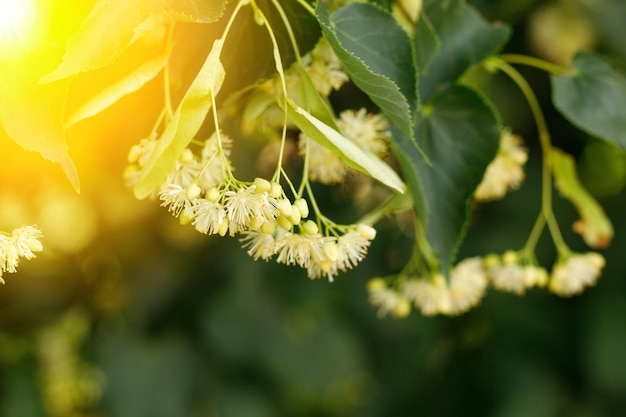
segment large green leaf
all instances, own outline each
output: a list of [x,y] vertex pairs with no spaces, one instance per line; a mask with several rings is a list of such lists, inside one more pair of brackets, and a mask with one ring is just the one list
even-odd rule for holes
[[586,132],[610,142],[622,149],[626,149],[626,77],[597,56],[586,52],[580,52],[573,58],[572,69],[563,75],[551,75],[553,90],[553,101],[558,110],[571,122]]
[[218,38],[214,43],[211,51],[207,57],[204,64],[184,95],[172,119],[167,125],[160,138],[138,182],[135,186],[134,191],[136,197],[142,199],[154,192],[165,180],[167,176],[172,170],[178,158],[196,135],[203,123],[215,97],[220,89],[224,79],[225,73],[220,58],[224,41]]
[[[471,66],[479,62],[498,51],[504,44],[510,34],[510,27],[499,24],[489,24],[472,8],[462,0],[425,0],[423,6],[423,13],[427,16],[419,20],[426,19],[433,25],[440,44],[439,52],[430,63],[426,72],[421,75],[419,82],[420,95],[424,101],[443,83],[453,82]],[[418,22],[417,34],[424,31],[423,23]]]
[[425,13],[420,13],[415,28],[415,32],[413,38],[416,50],[417,66],[420,73],[424,73],[434,58],[438,54],[440,47],[440,41],[434,28],[428,17]]
[[417,105],[416,76],[414,50],[407,34],[389,13],[372,4],[362,3],[353,3],[338,10],[331,17],[322,0],[317,3],[316,12],[324,33],[354,83],[371,98],[392,121],[408,136],[412,136],[412,109]]
[[416,211],[425,230],[426,239],[444,274],[449,273],[456,251],[462,240],[468,216],[468,202],[482,179],[486,168],[497,152],[500,137],[498,120],[492,109],[477,92],[467,87],[452,85],[433,95],[416,119],[415,138],[430,160],[429,164],[421,154],[412,147],[408,139],[398,129],[394,129],[394,149],[400,161],[413,198]]
[[213,0],[209,1],[193,0],[182,0],[161,2],[152,0],[139,0],[125,1],[99,0],[96,4],[75,35],[68,44],[66,53],[60,65],[53,71],[42,78],[42,82],[50,82],[87,71],[103,67],[115,61],[136,37],[135,31],[139,29],[149,21],[154,23],[175,20],[190,20],[204,22],[214,21],[220,18],[227,0]]

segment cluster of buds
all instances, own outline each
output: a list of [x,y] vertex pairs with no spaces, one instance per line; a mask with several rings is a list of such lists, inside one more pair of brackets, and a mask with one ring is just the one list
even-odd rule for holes
[[11,234],[0,233],[0,283],[5,284],[2,276],[3,272],[16,273],[20,258],[31,259],[35,257],[35,252],[39,252],[44,249],[40,240],[43,236],[40,230],[35,226],[23,226],[13,230]]

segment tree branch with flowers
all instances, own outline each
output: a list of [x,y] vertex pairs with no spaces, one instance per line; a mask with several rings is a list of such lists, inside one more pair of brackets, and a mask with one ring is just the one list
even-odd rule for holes
[[[120,2],[97,1],[67,40],[64,52],[42,43],[51,53],[34,58],[28,54],[1,61],[0,74],[7,82],[0,87],[0,115],[5,132],[18,144],[60,164],[77,191],[80,183],[65,142],[65,131],[98,116],[123,98],[160,79],[160,112],[154,115],[153,129],[129,149],[124,181],[138,199],[154,199],[187,227],[214,238],[235,238],[253,259],[300,267],[308,278],[333,280],[362,263],[377,233],[375,225],[383,219],[408,213],[414,247],[403,268],[368,281],[369,298],[381,316],[405,317],[413,308],[425,315],[459,315],[479,304],[489,288],[522,295],[531,287],[545,287],[559,296],[574,296],[597,282],[606,261],[598,251],[611,243],[614,228],[599,204],[580,182],[572,156],[552,145],[551,131],[531,85],[516,68],[526,65],[550,73],[553,103],[563,116],[583,131],[623,151],[626,146],[624,108],[626,77],[596,53],[578,52],[568,68],[525,55],[500,54],[512,31],[508,25],[488,22],[463,0],[332,1],[278,0]],[[538,134],[541,156],[541,206],[526,241],[498,253],[457,259],[474,208],[502,198],[522,184],[529,155],[521,137],[507,127],[507,122],[473,77],[478,72],[503,74],[518,88],[531,111]],[[159,45],[146,61],[114,82],[98,86],[100,91],[73,108],[67,108],[74,81],[87,73],[112,66],[123,52],[148,36]],[[320,203],[318,184],[341,190],[354,199],[362,187],[380,187],[375,207],[360,217],[345,221],[333,220]],[[197,71],[188,79],[177,74],[177,35],[187,24],[212,28]],[[42,232],[27,225],[0,239],[0,264],[4,272],[15,272],[19,257],[32,258],[41,248]],[[580,216],[574,227],[591,251],[575,253],[564,239],[552,203],[554,189],[575,206]],[[251,177],[241,176],[232,152],[251,141],[263,144],[258,159],[271,168]],[[350,84],[368,100],[367,107],[339,108],[330,95]],[[546,230],[558,254],[553,265],[541,265],[536,256],[537,242]],[[174,92],[183,79],[186,83],[181,95]],[[36,124],[23,115],[35,113]]]

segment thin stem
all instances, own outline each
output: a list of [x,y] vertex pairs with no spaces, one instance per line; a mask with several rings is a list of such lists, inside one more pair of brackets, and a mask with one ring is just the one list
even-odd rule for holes
[[[512,66],[500,59],[496,59],[492,63],[510,77],[522,92],[528,103],[536,123],[541,147],[543,155],[542,178],[542,213],[549,228],[553,240],[559,252],[568,253],[569,249],[562,237],[552,209],[552,178],[551,174],[552,166],[552,150],[550,134],[544,117],[537,99],[532,89],[528,83]],[[537,233],[534,227],[531,236]]]
[[303,160],[304,160],[303,165],[303,169],[302,178],[300,186],[298,190],[298,196],[302,196],[304,189],[309,180],[310,153],[309,151],[310,145],[310,138],[304,135],[305,150]]
[[[211,103],[211,107],[215,129],[215,133],[217,138],[218,152],[220,156],[222,169],[223,177],[227,178],[229,183],[236,180],[233,175],[227,158],[223,150],[221,135],[221,131],[219,125],[219,121],[216,104],[214,86],[210,86]],[[223,45],[235,19],[243,6],[248,4],[248,2],[244,0],[240,0],[237,4],[226,25],[220,39]]]
[[537,218],[523,250],[526,257],[534,257],[534,253],[535,249],[544,227],[545,227],[545,218],[542,211]]
[[[283,100],[285,101],[288,96],[285,76],[277,40],[269,22],[266,16],[258,7],[253,0],[251,4],[255,11],[255,15],[262,21],[269,34],[273,48],[273,52],[276,68],[280,79],[283,92]],[[283,126],[281,136],[281,145],[276,170],[271,180],[278,182],[282,171],[283,160],[286,144],[288,115],[286,105],[283,105],[284,115]]]
[[297,62],[300,63],[301,61],[301,57],[298,45],[292,28],[284,10],[278,1],[279,0],[271,0],[280,15],[282,20],[284,24],[290,40]]
[[[164,81],[164,93],[165,107],[167,114],[169,120],[172,120],[174,116],[171,100],[170,72],[169,63],[169,58],[165,66],[163,71]],[[169,25],[168,32],[166,38],[166,46],[169,56],[172,46],[172,41],[175,24],[174,22]]]
[[358,223],[370,224],[372,225],[394,212],[407,210],[412,207],[412,203],[410,195],[407,192],[402,194],[394,194],[374,209],[359,219]]
[[549,73],[557,75],[562,75],[569,71],[567,68],[549,62],[535,57],[525,55],[517,54],[503,54],[498,57],[504,61],[511,64],[520,64],[532,67],[543,70]]

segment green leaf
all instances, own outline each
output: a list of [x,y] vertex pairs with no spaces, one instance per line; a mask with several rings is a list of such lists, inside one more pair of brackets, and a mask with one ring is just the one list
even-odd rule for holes
[[356,144],[331,127],[327,125],[294,103],[290,99],[287,102],[287,109],[290,117],[302,132],[315,141],[337,153],[347,164],[356,169],[367,174],[393,189],[401,193],[405,191],[406,187],[396,172],[388,165],[374,154],[362,149]]
[[500,24],[489,24],[471,7],[462,0],[425,0],[423,6],[423,12],[432,24],[440,41],[440,48],[439,52],[430,64],[426,73],[422,74],[419,81],[420,95],[424,101],[442,84],[452,82],[462,75],[468,68],[495,53],[502,47],[510,35],[510,27]]
[[415,137],[429,159],[429,164],[421,154],[412,148],[408,139],[398,129],[394,129],[394,147],[413,196],[415,209],[425,231],[425,236],[431,250],[438,261],[442,273],[449,274],[457,249],[463,239],[468,216],[468,205],[475,189],[481,181],[487,166],[495,156],[498,148],[500,135],[499,123],[492,109],[477,92],[467,87],[452,85],[434,94],[418,116],[415,131]]
[[347,71],[353,82],[377,104],[389,119],[395,123],[410,138],[412,134],[412,109],[417,105],[416,78],[414,51],[408,36],[389,13],[373,5],[365,3],[353,3],[338,10],[330,16],[323,1],[319,1],[315,10],[325,36]]
[[574,57],[571,70],[562,76],[551,75],[553,91],[553,102],[556,107],[568,120],[581,129],[593,135],[610,142],[622,149],[626,149],[626,77],[599,57],[590,53],[580,52]]
[[413,40],[415,45],[417,66],[420,73],[424,73],[434,58],[438,53],[441,46],[439,38],[433,26],[428,17],[425,13],[420,13],[415,26],[415,30]]
[[223,40],[219,39],[214,42],[212,49],[199,72],[182,99],[172,119],[168,124],[160,137],[152,155],[134,189],[135,196],[140,199],[145,198],[161,185],[174,167],[177,159],[190,143],[201,127],[216,95],[221,87],[225,74],[220,58],[223,44]]
[[152,0],[117,1],[109,0],[98,0],[94,7],[77,32],[68,44],[66,53],[60,65],[53,71],[42,78],[40,82],[47,83],[108,65],[115,61],[122,53],[136,38],[135,30],[139,29],[147,22],[152,22],[149,26],[154,28],[154,20],[161,23],[174,20],[197,18],[202,22],[218,20],[221,16],[226,0],[196,1],[191,0],[180,2],[168,1],[164,3]]
[[581,184],[577,174],[575,162],[572,156],[553,147],[552,154],[553,171],[555,178],[555,184],[561,195],[568,200],[576,207],[581,219],[574,223],[573,230],[582,236],[586,244],[593,248],[603,249],[607,247],[612,240],[614,232],[613,227],[609,219],[600,205],[596,200]]
[[86,102],[67,119],[65,126],[69,127],[82,120],[96,115],[109,107],[123,97],[138,90],[155,77],[156,77],[165,66],[169,57],[169,51],[168,51],[147,62],[124,78],[104,89]]

